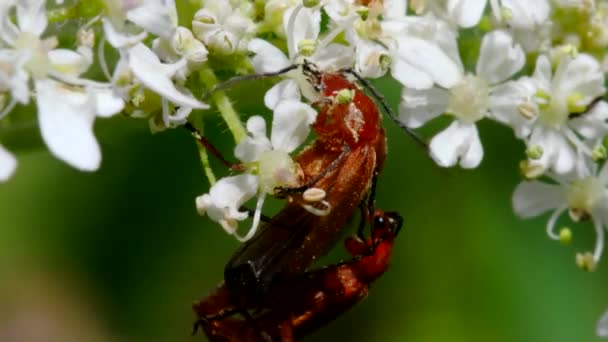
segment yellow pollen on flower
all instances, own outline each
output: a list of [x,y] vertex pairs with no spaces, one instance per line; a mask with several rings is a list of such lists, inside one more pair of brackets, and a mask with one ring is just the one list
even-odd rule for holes
[[566,245],[571,243],[572,239],[572,232],[569,227],[564,227],[560,229],[559,234],[559,240],[562,244]]
[[535,93],[534,97],[538,105],[541,110],[548,108],[551,98],[550,94],[541,89],[540,89]]
[[597,265],[592,253],[588,252],[584,253],[577,253],[576,258],[576,263],[578,267],[585,271],[590,272],[596,271],[595,270]]
[[527,160],[522,160],[519,164],[521,176],[522,175],[525,179],[530,180],[535,179],[543,175],[545,171],[545,170],[542,165],[536,164],[538,163],[533,163]]
[[317,6],[320,2],[320,0],[303,0],[302,4],[303,4],[304,7],[311,8]]
[[526,149],[526,156],[530,159],[537,160],[541,158],[542,156],[544,151],[542,147],[538,145],[533,145],[535,146],[531,146]]
[[298,44],[298,52],[303,56],[307,56],[305,57],[311,56],[315,52],[317,45],[317,41],[312,39],[302,39]]
[[584,99],[584,95],[578,92],[576,92],[574,93],[569,95],[566,100],[568,108],[569,113],[582,113],[586,111],[587,108],[588,107],[580,102]]
[[392,63],[392,59],[389,55],[385,54],[381,54],[379,58],[379,64],[382,69],[386,69],[389,68]]

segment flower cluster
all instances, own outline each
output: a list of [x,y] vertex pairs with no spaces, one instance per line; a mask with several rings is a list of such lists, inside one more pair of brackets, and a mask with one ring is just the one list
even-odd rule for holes
[[[602,254],[608,221],[608,107],[605,76],[608,71],[608,1],[598,0],[410,0],[271,0],[263,2],[240,0],[198,0],[176,3],[172,0],[108,0],[78,1],[4,0],[0,5],[0,130],[11,125],[11,114],[34,101],[41,135],[52,154],[79,170],[95,171],[101,163],[101,151],[92,130],[95,118],[122,114],[135,118],[147,118],[153,132],[187,124],[200,129],[203,111],[213,105],[220,112],[235,140],[239,174],[216,180],[204,154],[202,160],[212,188],[195,200],[197,208],[241,241],[250,238],[259,224],[264,198],[279,186],[297,186],[298,166],[290,156],[306,141],[317,114],[311,105],[316,95],[299,68],[292,69],[265,94],[264,103],[273,114],[269,139],[264,118],[256,115],[243,122],[222,89],[218,75],[268,74],[307,61],[328,72],[350,67],[364,78],[392,77],[403,87],[396,121],[414,130],[439,117],[448,117],[449,124],[430,139],[430,154],[439,166],[474,168],[482,163],[484,151],[476,123],[487,119],[508,126],[526,146],[520,166],[523,180],[515,190],[512,200],[515,212],[524,219],[551,211],[546,228],[549,238],[568,243],[572,233],[566,226],[557,231],[558,221],[566,211],[573,222],[588,221],[597,235],[594,250],[576,255],[576,263],[585,270],[594,270]],[[0,144],[0,182],[9,179],[18,164],[15,156]],[[252,227],[245,235],[238,233],[238,223],[251,215],[241,206],[257,196]],[[76,33],[66,38],[52,23],[78,22]],[[608,319],[603,319],[597,334],[608,335]]]

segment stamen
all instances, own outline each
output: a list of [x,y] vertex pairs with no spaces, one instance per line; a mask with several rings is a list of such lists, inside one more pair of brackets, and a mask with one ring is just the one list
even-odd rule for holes
[[560,240],[560,236],[557,235],[554,231],[555,224],[557,220],[560,216],[568,207],[567,205],[562,205],[562,206],[556,209],[552,214],[547,224],[546,228],[546,232],[549,237],[554,240]]
[[572,232],[569,227],[564,227],[560,229],[559,235],[559,239],[562,244],[567,245],[571,243],[572,239]]
[[538,145],[533,145],[535,146],[531,146],[526,149],[526,156],[530,159],[536,160],[540,159],[543,155],[543,151],[544,153],[542,146]]
[[585,252],[587,253],[577,253],[576,258],[576,263],[578,267],[585,271],[591,272],[595,270],[596,266],[593,255],[589,252]]
[[244,242],[252,238],[255,234],[259,225],[260,221],[262,208],[265,198],[266,194],[265,192],[261,192],[258,198],[251,228],[249,230],[245,236],[241,236],[235,232],[234,236],[235,236],[238,241]]
[[18,102],[14,99],[10,99],[12,100],[0,111],[0,119],[1,119],[8,115],[15,107],[17,103]]
[[308,202],[318,202],[322,200],[326,197],[326,192],[322,189],[313,187],[308,189],[304,191],[303,195],[303,199]]
[[594,222],[594,226],[596,233],[596,243],[593,255],[593,259],[595,263],[598,263],[601,257],[603,251],[604,245],[604,229],[602,224],[601,219],[594,217],[593,222]]
[[110,74],[108,65],[106,59],[104,50],[106,41],[105,36],[102,35],[100,39],[99,43],[97,47],[97,51],[99,62],[100,67],[104,75],[108,80],[112,80],[112,75]]
[[304,208],[311,213],[317,216],[325,216],[329,214],[331,210],[331,205],[325,200],[324,200],[320,202],[317,202],[321,204],[325,207],[320,209],[312,205],[306,204],[302,205],[303,209]]

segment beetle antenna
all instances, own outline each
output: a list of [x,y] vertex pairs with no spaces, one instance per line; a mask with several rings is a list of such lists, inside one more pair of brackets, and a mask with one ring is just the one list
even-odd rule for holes
[[387,103],[385,99],[375,88],[370,82],[365,79],[352,68],[344,68],[339,71],[350,74],[354,76],[357,80],[366,90],[370,92],[375,99],[382,107],[385,113],[419,145],[423,148],[428,151],[429,148],[427,142],[419,135],[409,127],[405,125],[397,119],[397,115],[395,114]]
[[257,80],[260,79],[278,76],[284,74],[288,72],[296,69],[300,67],[300,64],[293,64],[279,70],[270,72],[254,74],[238,76],[233,77],[215,86],[210,90],[206,92],[202,98],[203,102],[204,101],[208,100],[215,92],[229,88],[235,84],[245,81]]

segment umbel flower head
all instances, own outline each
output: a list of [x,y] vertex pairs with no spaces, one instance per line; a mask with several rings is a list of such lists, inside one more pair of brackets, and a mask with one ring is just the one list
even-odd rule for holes
[[[608,2],[604,0],[411,0],[304,0],[238,1],[110,0],[69,2],[37,0],[0,0],[0,138],[25,116],[39,127],[41,138],[52,155],[79,170],[96,171],[102,163],[101,149],[94,131],[95,119],[121,115],[133,119],[146,118],[152,133],[188,125],[202,130],[205,118],[218,112],[235,141],[234,153],[240,164],[239,171],[217,181],[203,149],[201,160],[212,187],[196,200],[197,208],[241,241],[255,235],[266,197],[277,187],[299,186],[299,168],[292,156],[305,142],[316,119],[318,94],[298,67],[286,73],[263,95],[269,116],[238,112],[224,82],[234,76],[277,72],[293,64],[312,63],[323,73],[351,69],[364,78],[391,78],[401,94],[397,118],[399,125],[417,129],[432,121],[441,127],[429,138],[431,158],[441,167],[477,168],[484,159],[482,121],[495,121],[515,133],[509,143],[522,147],[522,183],[517,186],[511,202],[516,213],[524,219],[549,212],[546,230],[550,238],[567,242],[573,235],[569,229],[558,230],[568,211],[571,220],[589,224],[597,236],[594,248],[577,255],[578,266],[591,271],[600,265],[607,219],[608,108],[605,77],[608,70]],[[0,183],[15,175],[19,152],[16,147],[0,145]],[[252,223],[246,234],[239,231],[238,224],[252,216]],[[606,335],[606,318],[600,320],[598,335]],[[243,207],[256,198],[253,215]],[[311,198],[322,198],[324,194],[312,192]],[[36,112],[27,114],[26,105]],[[110,122],[118,126],[124,119]]]

